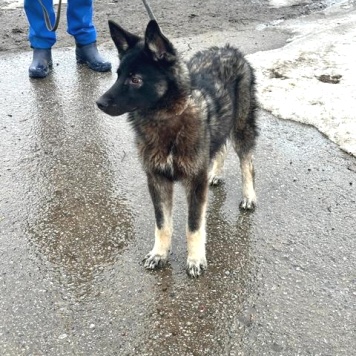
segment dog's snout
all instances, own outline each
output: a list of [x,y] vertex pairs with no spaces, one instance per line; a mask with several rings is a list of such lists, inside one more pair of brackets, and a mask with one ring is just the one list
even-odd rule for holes
[[106,108],[107,110],[108,105],[108,101],[106,100],[104,99],[106,98],[100,97],[96,102],[97,105],[100,110],[105,111]]
[[99,98],[96,102],[97,105],[100,110],[107,114],[111,116],[118,116],[124,113],[126,111],[120,111],[117,106],[112,96],[110,95],[105,94]]

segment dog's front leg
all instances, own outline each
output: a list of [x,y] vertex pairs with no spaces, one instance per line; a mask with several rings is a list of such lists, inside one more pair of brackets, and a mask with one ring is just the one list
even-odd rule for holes
[[153,249],[146,255],[144,266],[148,269],[162,268],[166,264],[171,246],[171,240],[173,231],[172,222],[172,206],[173,186],[172,182],[162,177],[148,173],[147,176],[149,190],[154,207],[156,223],[155,230],[155,241]]
[[187,264],[187,272],[190,277],[198,277],[207,266],[205,247],[206,241],[206,227],[205,218],[208,196],[208,176],[207,172],[203,172],[186,183],[186,189],[188,204],[187,244],[188,253]]

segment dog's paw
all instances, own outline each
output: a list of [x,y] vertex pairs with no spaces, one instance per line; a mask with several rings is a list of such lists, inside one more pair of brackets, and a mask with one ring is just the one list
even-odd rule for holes
[[191,259],[188,258],[187,262],[186,271],[189,277],[196,278],[200,276],[207,268],[207,262],[205,258],[205,257],[199,260],[195,260]]
[[255,199],[243,198],[243,199],[240,204],[240,209],[245,210],[249,210],[251,211],[255,209],[256,205],[256,201]]
[[152,251],[146,255],[144,259],[144,267],[147,269],[152,269],[150,270],[162,268],[166,265],[168,260],[167,257],[159,254],[157,254]]
[[222,179],[222,178],[218,176],[214,176],[210,178],[209,181],[209,185],[212,186],[217,186],[221,184],[223,180]]

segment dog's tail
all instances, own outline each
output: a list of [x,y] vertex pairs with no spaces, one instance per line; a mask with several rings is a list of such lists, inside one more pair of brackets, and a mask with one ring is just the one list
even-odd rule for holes
[[226,60],[227,64],[223,63],[222,70],[223,79],[229,86],[230,97],[233,103],[233,122],[232,137],[234,144],[236,151],[248,152],[254,147],[256,138],[258,133],[257,129],[256,118],[257,103],[255,89],[255,77],[253,69],[238,49],[226,45],[226,50],[230,52],[230,56],[227,56]]

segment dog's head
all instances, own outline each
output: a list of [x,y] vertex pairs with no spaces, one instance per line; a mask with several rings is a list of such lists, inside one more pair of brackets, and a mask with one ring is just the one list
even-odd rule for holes
[[156,21],[152,20],[148,23],[144,39],[126,31],[114,22],[109,20],[109,25],[111,36],[119,53],[120,63],[117,73],[117,80],[110,89],[97,100],[97,104],[100,109],[111,116],[116,116],[137,110],[143,110],[152,108],[157,106],[158,102],[162,102],[162,98],[166,95],[172,85],[174,74],[173,68],[177,60],[177,56],[176,51],[171,43],[162,33]]

